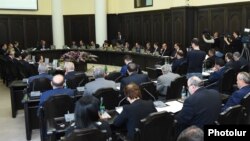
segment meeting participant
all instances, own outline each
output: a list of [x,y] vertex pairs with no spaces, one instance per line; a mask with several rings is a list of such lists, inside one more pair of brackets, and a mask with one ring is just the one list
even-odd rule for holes
[[3,44],[1,44],[0,53],[0,55],[6,55],[7,53],[7,44],[5,43]]
[[216,57],[215,54],[215,49],[211,48],[212,49],[209,49],[208,53],[208,57],[204,62],[206,68],[209,69],[213,67],[214,67]]
[[145,47],[145,51],[144,52],[148,54],[151,54],[153,51],[151,45],[151,43],[149,42],[147,42]]
[[191,126],[187,128],[181,132],[177,139],[177,141],[204,141],[204,134],[203,130],[198,127],[193,125],[194,126]]
[[49,47],[48,47],[45,40],[41,40],[40,43],[40,44],[37,49],[38,50],[45,50],[51,48]]
[[149,82],[149,79],[147,75],[145,74],[138,74],[138,65],[132,62],[130,62],[127,67],[127,71],[129,76],[127,77],[122,78],[120,86],[120,92],[122,95],[125,87],[125,86],[132,82],[137,84],[138,85],[139,85],[144,82]]
[[238,72],[240,68],[240,65],[235,62],[233,58],[233,54],[229,52],[225,54],[225,59],[226,63],[225,66],[227,69],[230,68],[234,70],[236,72]]
[[213,83],[217,81],[222,78],[223,75],[226,70],[225,66],[224,68],[225,62],[223,59],[220,58],[215,60],[215,64],[213,68],[213,70],[214,72],[210,74],[210,75],[207,81],[209,83]]
[[130,44],[127,42],[125,42],[124,49],[124,51],[130,51]]
[[95,68],[93,72],[93,77],[94,75],[95,80],[87,83],[86,85],[85,83],[84,91],[84,95],[90,95],[94,94],[97,90],[104,88],[111,88],[116,89],[116,87],[115,82],[110,80],[107,80],[103,77],[105,77],[105,72],[103,68]]
[[188,52],[187,53],[187,61],[188,65],[187,74],[187,78],[189,78],[193,76],[197,76],[201,78],[202,78],[202,68],[203,62],[205,59],[206,54],[205,52],[200,50],[199,44],[199,40],[197,38],[193,38],[191,42],[191,44],[192,48],[194,49]]
[[136,42],[134,47],[132,48],[132,52],[141,53],[141,49],[142,49],[141,45],[137,42]]
[[178,50],[176,53],[176,58],[173,60],[172,65],[172,72],[174,72],[174,74],[177,70],[177,68],[178,68],[185,63],[187,63],[187,61],[185,57],[184,58],[184,54],[182,50]]
[[166,43],[164,43],[163,42],[162,47],[159,53],[160,53],[161,56],[171,56],[171,49],[169,48],[168,47]]
[[174,49],[171,54],[171,59],[175,59],[177,56],[177,52],[180,50],[182,50],[183,54],[186,54],[186,52],[183,52],[183,49],[181,49],[181,44],[179,43],[175,43],[174,45]]
[[245,65],[248,65],[249,64],[247,60],[244,58],[243,58],[239,52],[234,52],[233,54],[233,58],[236,63],[241,67]]
[[72,41],[71,46],[70,48],[73,49],[77,49],[78,48],[76,44],[76,41]]
[[19,42],[15,41],[14,42],[14,43],[13,47],[15,51],[16,56],[21,56],[21,52],[22,52],[20,48],[19,47]]
[[72,96],[74,95],[74,91],[72,89],[68,89],[64,88],[64,84],[65,80],[63,75],[62,75],[59,74],[54,76],[51,82],[51,84],[53,88],[52,90],[49,90],[42,93],[40,97],[39,107],[43,106],[44,104],[49,98],[50,97],[54,95],[66,94],[67,95]]
[[86,45],[84,44],[83,40],[80,40],[79,43],[79,49],[86,49]]
[[99,107],[100,103],[98,99],[96,97],[89,95],[84,95],[83,97],[76,102],[74,113],[75,120],[66,130],[66,139],[74,130],[75,129],[93,129],[106,130],[107,132],[108,138],[110,138],[112,133],[108,123],[103,120],[100,119],[102,119],[102,115],[99,114]]
[[70,78],[74,77],[74,76],[77,72],[76,73],[74,63],[70,62],[65,62],[64,66],[65,72],[65,78],[66,80]]
[[134,60],[132,58],[130,55],[125,55],[124,57],[124,61],[125,65],[123,65],[120,71],[120,72],[122,76],[126,76],[127,72],[127,65]]
[[91,41],[88,49],[96,49],[97,48],[97,44],[93,41]]
[[225,105],[223,106],[222,111],[226,110],[228,107],[237,105],[238,103],[239,105],[244,96],[248,94],[250,91],[250,74],[246,72],[240,72],[239,74],[238,72],[237,79],[237,86],[239,90],[236,91],[232,93],[232,94],[229,98]]
[[146,117],[151,113],[156,112],[156,110],[152,101],[146,101],[141,99],[141,93],[140,89],[138,85],[134,83],[130,83],[124,88],[124,92],[126,97],[130,104],[131,105],[127,105],[123,106],[123,109],[120,115],[118,115],[113,124],[114,126],[119,127],[126,127],[127,131],[127,138],[130,140],[132,140],[134,136],[135,132],[135,129],[138,128],[141,119],[142,119]]
[[47,78],[51,80],[52,78],[52,76],[48,74],[48,67],[44,64],[39,64],[38,69],[38,73],[40,74],[33,76],[29,77],[28,80],[29,85],[34,79],[41,78]]
[[194,76],[190,78],[189,77],[187,84],[190,95],[184,102],[183,105],[182,110],[175,116],[177,121],[177,130],[179,133],[186,128],[192,125],[195,125],[203,130],[203,126],[209,124],[213,124],[214,121],[217,120],[221,110],[221,98],[219,93],[215,90],[202,88],[203,82],[199,77],[195,76]]
[[171,82],[177,78],[181,76],[178,74],[172,73],[171,70],[171,65],[167,64],[165,64],[165,65],[161,67],[162,73],[162,75],[157,78],[156,90],[162,95],[166,95],[167,93],[167,89],[169,85],[170,87]]
[[160,50],[161,50],[157,42],[156,41],[153,45],[154,48],[152,53],[154,54],[152,55],[159,55],[160,54]]

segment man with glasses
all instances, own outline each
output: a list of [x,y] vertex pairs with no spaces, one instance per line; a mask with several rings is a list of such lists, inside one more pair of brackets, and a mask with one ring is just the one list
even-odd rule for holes
[[212,124],[218,117],[220,112],[221,106],[221,102],[220,95],[217,91],[213,90],[209,90],[202,87],[203,83],[203,82],[199,77],[195,76],[189,78],[187,84],[190,95],[184,102],[182,110],[176,115],[177,123],[177,132],[179,133],[186,128],[192,125],[195,125],[202,129],[204,125],[208,124]]

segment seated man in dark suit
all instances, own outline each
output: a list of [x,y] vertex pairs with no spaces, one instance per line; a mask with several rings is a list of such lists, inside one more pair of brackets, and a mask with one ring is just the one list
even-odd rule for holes
[[118,115],[113,124],[114,126],[119,127],[124,126],[125,124],[127,131],[127,138],[130,140],[132,140],[134,136],[135,132],[135,128],[138,128],[141,118],[142,119],[149,115],[151,113],[156,112],[156,110],[152,101],[149,101],[141,100],[141,93],[140,89],[138,85],[134,83],[131,83],[127,85],[124,90],[125,95],[130,104],[131,105],[125,105],[123,108],[123,110],[120,115]]
[[240,72],[239,74],[238,72],[237,79],[237,88],[238,86],[239,90],[235,91],[230,97],[224,106],[223,105],[222,111],[226,110],[228,107],[233,106],[239,104],[240,104],[240,103],[244,96],[248,94],[250,91],[250,74],[246,72]]
[[70,62],[65,62],[64,69],[65,67],[65,78],[66,80],[70,78],[74,77],[74,76],[77,72],[76,73],[74,63]]
[[37,48],[37,50],[43,50],[50,49],[49,45],[48,47],[45,40],[41,40],[40,43],[40,44]]
[[233,58],[233,54],[229,52],[225,54],[225,60],[227,63],[225,65],[226,68],[231,68],[236,72],[238,72],[240,68],[240,65],[236,63],[238,62],[235,62]]
[[192,76],[194,77],[189,78],[187,83],[188,89],[191,95],[186,99],[185,100],[182,109],[176,116],[178,133],[179,133],[186,128],[192,125],[195,125],[202,129],[204,125],[208,124],[212,124],[218,117],[220,113],[221,109],[221,101],[220,94],[216,91],[211,89],[211,90],[206,89],[201,87],[203,84],[201,79],[196,76]]
[[245,65],[248,65],[249,64],[247,60],[244,58],[240,56],[242,55],[238,52],[234,52],[233,55],[233,57],[236,63],[239,64],[240,68],[241,67]]
[[52,80],[51,83],[51,84],[53,88],[53,90],[49,90],[45,92],[43,92],[40,98],[39,106],[43,106],[44,103],[50,96],[62,94],[66,94],[70,96],[73,96],[74,95],[74,91],[71,89],[65,89],[64,86],[65,79],[64,81],[64,76],[63,76],[59,74],[57,75],[55,75]]
[[216,59],[215,62],[214,69],[213,67],[214,72],[212,73],[211,74],[208,79],[208,83],[212,83],[217,81],[221,78],[222,78],[223,75],[226,69],[224,66],[225,64],[224,60],[219,58],[220,59]]
[[175,73],[178,67],[179,67],[185,63],[187,63],[187,61],[185,57],[184,59],[184,54],[182,50],[178,50],[176,53],[176,58],[173,60],[172,65],[172,72],[174,72]]
[[48,67],[44,64],[39,64],[38,69],[39,74],[34,76],[32,76],[28,78],[28,82],[29,84],[35,79],[43,77],[47,78],[51,80],[52,78],[52,76],[48,74]]
[[137,84],[138,85],[139,85],[144,82],[148,82],[149,80],[148,76],[144,74],[138,74],[138,65],[132,62],[128,64],[127,73],[128,71],[129,76],[122,79],[121,82],[120,89],[120,93],[123,94],[124,87],[130,83],[132,83],[132,82]]

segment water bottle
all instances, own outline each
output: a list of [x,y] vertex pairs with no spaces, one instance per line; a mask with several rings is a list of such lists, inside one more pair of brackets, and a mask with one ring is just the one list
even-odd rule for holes
[[103,97],[101,97],[100,100],[100,114],[102,115],[105,111],[105,106],[103,104]]
[[182,88],[181,97],[181,99],[184,101],[186,98],[186,90],[184,85]]

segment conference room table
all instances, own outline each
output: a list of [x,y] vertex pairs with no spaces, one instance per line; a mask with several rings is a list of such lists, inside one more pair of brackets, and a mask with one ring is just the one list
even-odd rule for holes
[[33,55],[41,55],[45,58],[49,58],[49,60],[51,63],[53,59],[60,59],[62,55],[70,51],[84,51],[92,54],[98,56],[97,61],[87,61],[87,63],[102,64],[117,66],[123,66],[124,64],[124,59],[123,59],[125,55],[130,55],[133,59],[133,61],[139,65],[140,65],[141,69],[144,70],[149,66],[153,66],[157,64],[161,64],[162,65],[165,61],[165,57],[162,57],[158,55],[155,55],[143,53],[137,53],[128,51],[128,52],[104,50],[96,49],[90,50],[92,49],[55,49],[57,50],[52,50],[34,51],[30,51],[30,54]]

